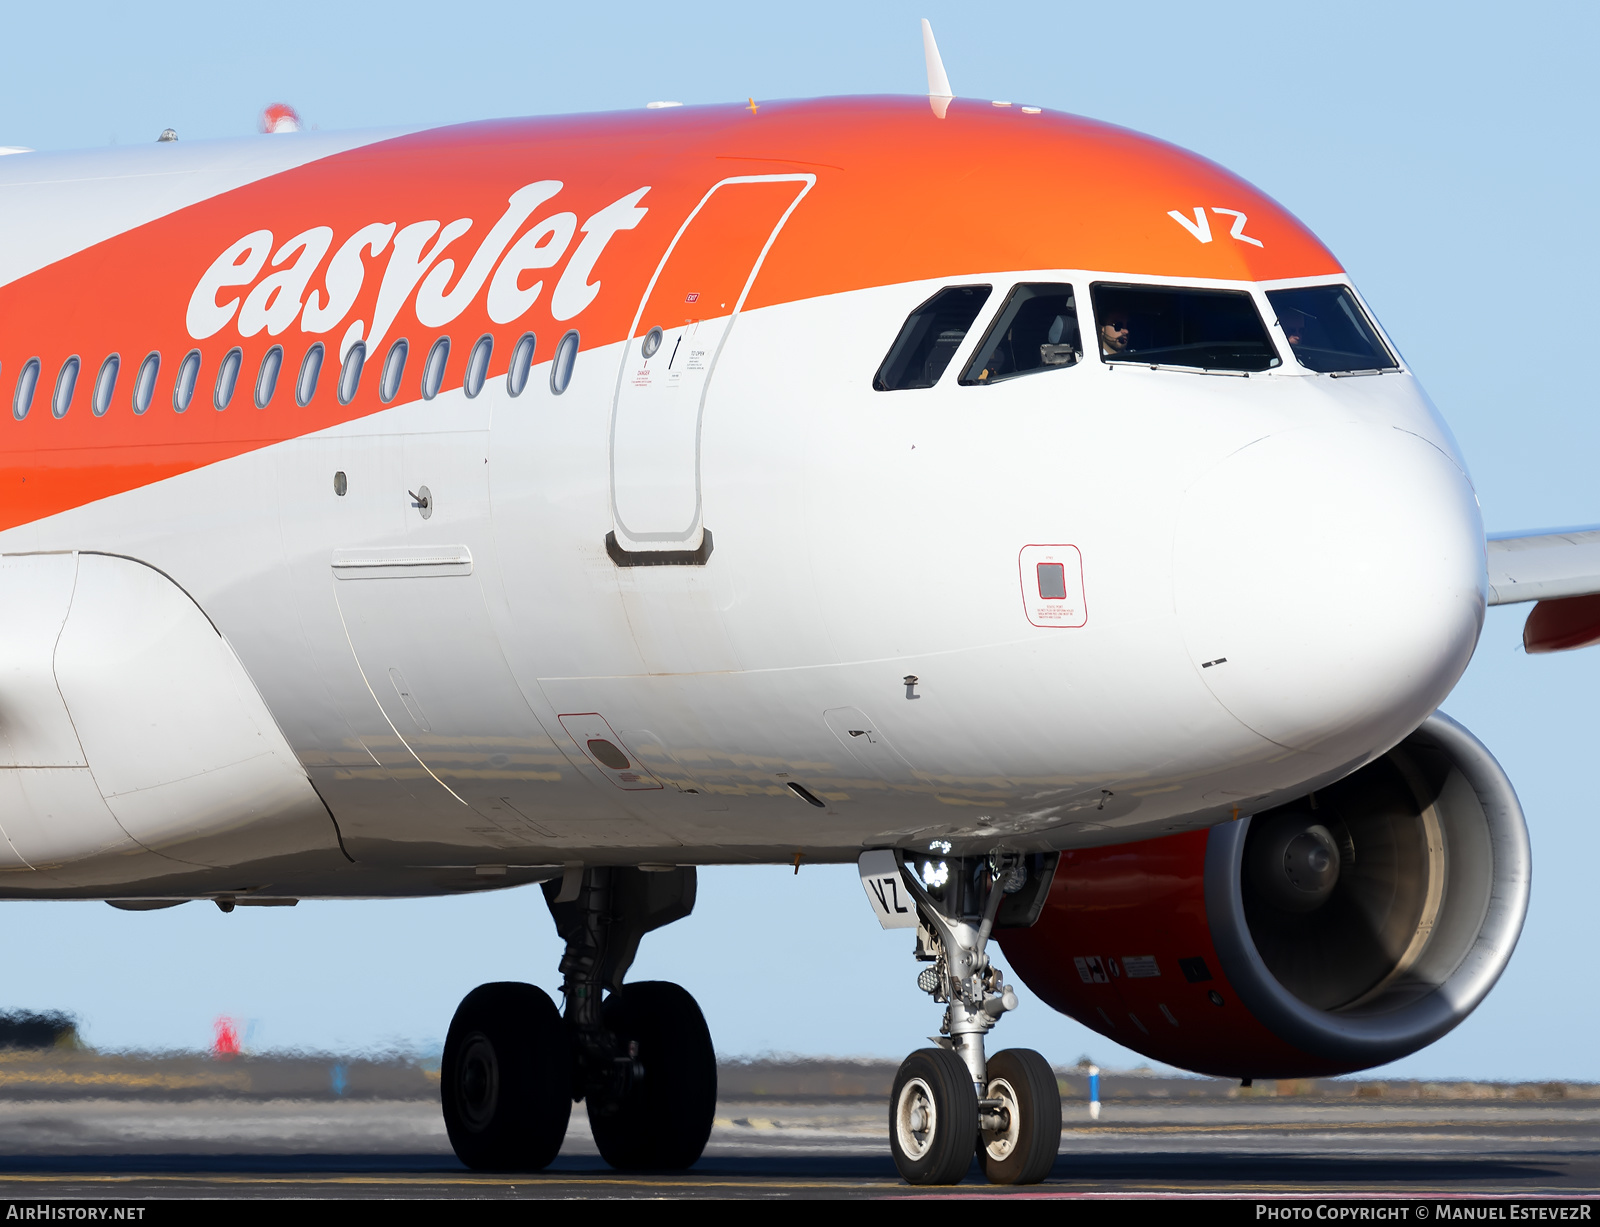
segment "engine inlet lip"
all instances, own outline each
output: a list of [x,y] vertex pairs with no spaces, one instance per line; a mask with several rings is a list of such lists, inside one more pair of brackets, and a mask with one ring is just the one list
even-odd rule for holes
[[1445,751],[1476,794],[1486,817],[1493,860],[1494,886],[1476,938],[1455,969],[1437,987],[1420,998],[1387,1012],[1347,1014],[1316,1009],[1291,994],[1270,972],[1251,938],[1239,884],[1250,818],[1211,828],[1206,849],[1205,888],[1208,925],[1221,966],[1240,1000],[1258,1020],[1285,1041],[1319,1060],[1357,1070],[1398,1059],[1436,1040],[1464,1020],[1494,986],[1514,950],[1526,912],[1531,883],[1531,851],[1523,812],[1511,783],[1491,753],[1467,729],[1443,713],[1435,712],[1406,740]]

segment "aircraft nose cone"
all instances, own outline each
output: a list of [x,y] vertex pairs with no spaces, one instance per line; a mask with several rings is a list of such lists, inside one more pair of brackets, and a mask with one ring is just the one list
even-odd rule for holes
[[1283,746],[1351,759],[1394,743],[1421,722],[1447,696],[1471,657],[1485,613],[1484,539],[1477,502],[1464,475],[1442,452],[1416,435],[1386,427],[1352,424],[1287,432],[1254,442],[1214,467],[1185,492],[1175,539],[1174,602],[1193,661],[1218,701],[1249,728]]

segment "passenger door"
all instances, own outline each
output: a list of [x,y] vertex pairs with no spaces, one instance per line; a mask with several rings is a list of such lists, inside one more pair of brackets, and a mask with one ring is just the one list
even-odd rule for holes
[[679,230],[647,287],[624,350],[614,402],[611,445],[611,486],[614,532],[609,545],[613,558],[625,565],[665,561],[702,563],[706,554],[700,479],[700,430],[707,389],[718,359],[770,246],[799,202],[815,183],[814,174],[737,176],[720,181],[705,195]]

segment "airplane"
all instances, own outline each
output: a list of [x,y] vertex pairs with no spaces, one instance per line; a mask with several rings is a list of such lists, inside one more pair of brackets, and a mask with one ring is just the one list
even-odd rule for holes
[[[255,138],[0,157],[0,432],[0,899],[98,899],[134,912],[208,899],[225,911],[311,899],[437,896],[539,883],[561,938],[564,1007],[526,983],[480,985],[456,1009],[441,1066],[443,1114],[455,1153],[477,1170],[538,1170],[553,1160],[581,1099],[603,1158],[620,1169],[687,1167],[712,1127],[717,1065],[706,1019],[679,985],[625,980],[643,935],[691,913],[699,865],[855,863],[877,922],[907,931],[940,1034],[901,1065],[890,1096],[890,1151],[910,1184],[959,1182],[976,1156],[990,1182],[1036,1183],[1055,1161],[1062,1117],[1053,1071],[1039,1052],[986,1048],[1017,996],[996,956],[1048,1004],[1126,1046],[1178,1067],[1244,1079],[1349,1073],[1413,1053],[1459,1024],[1494,986],[1521,933],[1532,867],[1515,788],[1482,742],[1438,710],[1472,657],[1488,604],[1529,602],[1528,651],[1600,642],[1600,530],[1485,535],[1466,463],[1446,424],[1334,255],[1281,205],[1211,161],[1132,131],[1035,106],[955,97],[925,22],[928,95],[686,106],[364,133],[304,131],[297,118]],[[825,948],[795,996],[843,1033],[860,991],[828,980]]]

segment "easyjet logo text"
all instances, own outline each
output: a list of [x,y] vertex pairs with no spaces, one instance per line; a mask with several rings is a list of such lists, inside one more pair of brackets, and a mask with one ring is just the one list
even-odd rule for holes
[[602,285],[589,279],[600,256],[615,233],[636,227],[648,211],[637,202],[651,189],[644,186],[600,209],[581,224],[573,211],[554,211],[522,229],[538,210],[561,192],[563,182],[543,179],[512,192],[505,210],[471,252],[461,241],[474,229],[474,219],[416,221],[401,227],[395,222],[372,222],[345,237],[323,268],[336,236],[329,226],[312,227],[278,244],[271,230],[253,230],[223,251],[200,278],[188,303],[186,329],[195,340],[207,339],[233,324],[241,337],[278,336],[298,322],[303,333],[326,334],[342,326],[361,298],[369,261],[386,255],[371,316],[349,321],[338,348],[341,355],[358,340],[375,350],[407,302],[424,328],[443,327],[458,317],[482,294],[487,315],[497,324],[510,324],[530,309],[544,291],[546,273],[565,262],[550,294],[549,309],[555,321],[572,320],[593,302]]

